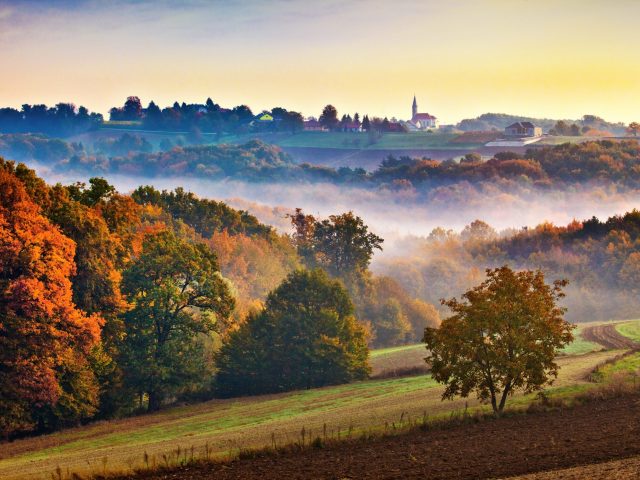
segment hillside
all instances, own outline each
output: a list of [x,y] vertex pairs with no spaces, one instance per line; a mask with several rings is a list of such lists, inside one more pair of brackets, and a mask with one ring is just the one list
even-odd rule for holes
[[[442,388],[426,375],[412,377],[366,381],[347,385],[281,394],[226,400],[216,400],[197,405],[176,407],[156,414],[90,425],[31,439],[19,440],[7,445],[0,455],[0,477],[10,479],[44,478],[59,465],[76,472],[129,469],[133,466],[142,466],[145,453],[160,465],[163,453],[175,452],[177,448],[189,452],[192,447],[199,453],[206,447],[211,457],[223,457],[237,453],[239,449],[269,445],[274,441],[280,444],[297,441],[303,428],[308,439],[324,433],[329,437],[357,436],[369,430],[381,432],[393,425],[426,417],[430,420],[442,419],[467,407],[474,410],[480,406],[475,399],[441,402]],[[560,376],[548,393],[554,398],[568,398],[597,386],[585,379],[597,365],[620,354],[618,349],[580,355],[569,355],[560,359]],[[404,349],[373,351],[373,359],[385,357],[390,365],[407,351],[418,347],[409,347]],[[518,396],[511,401],[512,409],[526,408],[535,396]],[[636,365],[637,355],[622,362],[616,370]]]
[[[408,434],[365,442],[353,442],[300,452],[296,451],[279,455],[242,459],[227,465],[204,464],[174,469],[170,474],[143,474],[121,477],[117,479],[201,479],[205,480],[248,479],[327,479],[344,478],[373,479],[388,478],[446,480],[454,478],[469,480],[504,478],[516,475],[578,466],[575,477],[564,477],[555,472],[524,478],[529,479],[580,479],[601,480],[638,478],[640,447],[640,395],[617,398],[606,402],[595,402],[573,408],[523,416],[516,416],[476,423],[471,421],[449,428],[412,431]],[[622,459],[610,464],[599,464],[613,459]],[[585,460],[593,465],[584,467]]]

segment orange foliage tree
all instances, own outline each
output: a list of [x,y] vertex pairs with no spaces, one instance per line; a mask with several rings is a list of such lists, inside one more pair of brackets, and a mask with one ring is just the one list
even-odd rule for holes
[[[38,409],[48,407],[75,410],[80,417],[94,413],[97,401],[97,389],[87,359],[91,349],[100,338],[101,320],[98,316],[87,316],[76,308],[72,300],[71,277],[75,270],[74,258],[75,243],[66,237],[41,214],[39,208],[29,197],[22,183],[8,171],[0,169],[0,435],[7,437],[14,432],[33,428]],[[82,398],[82,405],[75,401]]]

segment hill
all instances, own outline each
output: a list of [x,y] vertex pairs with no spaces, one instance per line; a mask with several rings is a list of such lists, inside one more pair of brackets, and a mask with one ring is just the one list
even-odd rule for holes
[[[243,449],[299,441],[303,427],[307,441],[323,433],[328,437],[357,437],[367,432],[384,432],[385,428],[392,429],[427,416],[430,421],[446,418],[467,407],[472,411],[481,407],[475,399],[444,402],[440,400],[442,388],[427,375],[411,377],[365,381],[354,384],[288,393],[227,400],[216,400],[192,406],[181,406],[151,415],[94,424],[36,438],[19,440],[5,446],[0,455],[0,477],[10,479],[45,478],[58,467],[78,473],[112,471],[144,466],[144,456],[159,465],[163,463],[163,454],[175,456],[176,448],[190,456],[192,446],[199,455],[206,448],[210,457],[224,458]],[[585,379],[596,366],[619,355],[619,349],[579,355],[569,355],[558,360],[561,366],[559,379],[548,392],[552,399],[570,399],[576,394],[598,387]],[[514,409],[524,409],[534,400],[534,396],[518,396],[511,402]],[[637,366],[638,354],[618,362],[615,370]],[[372,359],[404,353],[407,349],[386,350],[372,353]]]

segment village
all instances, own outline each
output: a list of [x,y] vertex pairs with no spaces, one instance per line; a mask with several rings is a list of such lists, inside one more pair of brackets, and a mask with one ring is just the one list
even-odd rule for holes
[[[336,122],[333,128],[321,118],[307,117],[303,122],[303,130],[309,132],[324,132],[337,131],[349,133],[360,133],[374,129],[380,132],[389,133],[425,133],[446,132],[456,129],[454,125],[441,125],[438,117],[429,113],[419,111],[417,99],[415,95],[411,106],[411,116],[409,120],[399,120],[394,117],[381,119],[376,118],[372,121],[366,115],[361,121],[358,112],[352,117],[347,114],[342,116],[341,120]],[[521,147],[541,140],[543,136],[542,128],[529,121],[517,121],[504,128],[503,135],[485,144],[490,147]],[[267,125],[277,120],[268,112],[263,112],[254,119],[254,125]]]

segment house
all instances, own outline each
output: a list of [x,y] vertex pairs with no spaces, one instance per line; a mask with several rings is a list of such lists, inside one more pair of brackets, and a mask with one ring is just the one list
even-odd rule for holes
[[403,133],[407,132],[407,129],[402,123],[398,122],[390,122],[387,127],[387,132],[392,133]]
[[327,131],[327,129],[318,121],[314,118],[309,118],[303,122],[303,127],[304,131]]
[[423,131],[438,128],[438,118],[428,113],[419,113],[418,108],[417,101],[415,95],[414,96],[412,107],[412,117],[409,123],[412,126],[408,129],[414,131]]
[[352,121],[353,122],[349,122],[345,123],[342,127],[343,132],[361,132],[362,130],[362,126],[360,122]]
[[268,112],[264,112],[262,113],[256,117],[255,121],[259,122],[260,123],[269,123],[274,121],[274,119],[272,115]]
[[537,137],[542,136],[542,130],[540,127],[536,127],[533,123],[526,121],[521,122],[517,122],[510,125],[505,128],[505,136],[510,137]]

